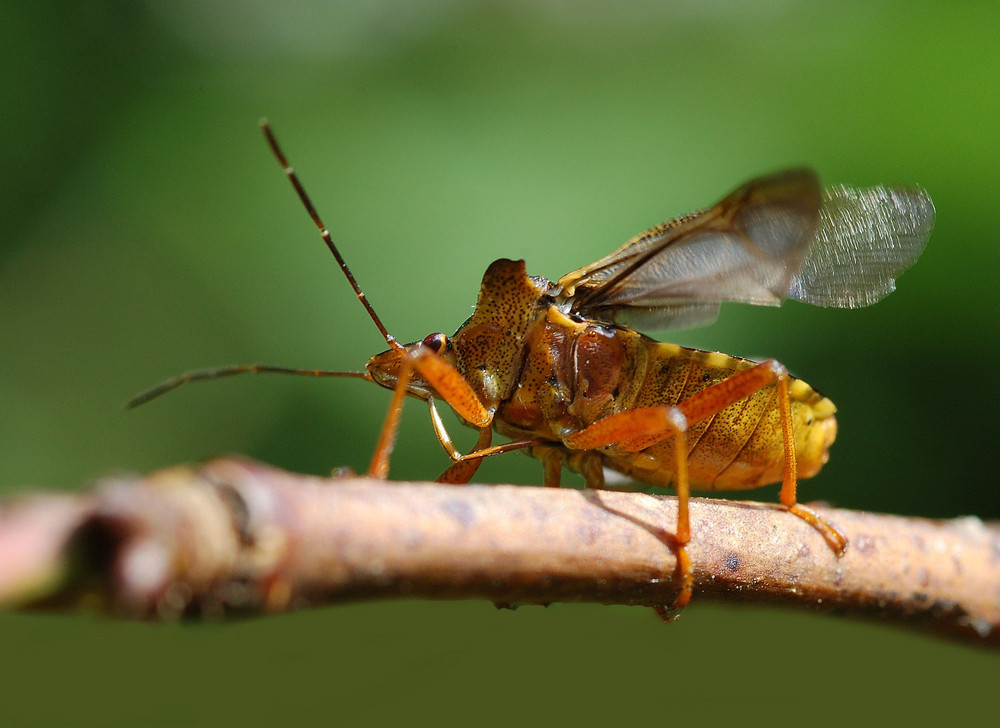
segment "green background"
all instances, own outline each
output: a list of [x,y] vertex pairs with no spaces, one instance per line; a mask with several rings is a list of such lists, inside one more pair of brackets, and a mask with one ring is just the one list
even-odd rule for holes
[[[131,413],[121,410],[126,398],[171,374],[202,366],[255,361],[354,370],[383,346],[261,140],[256,119],[267,115],[359,279],[391,331],[404,341],[455,328],[468,316],[484,268],[496,257],[526,258],[529,272],[553,278],[599,257],[647,226],[714,201],[747,177],[804,162],[832,183],[914,182],[930,190],[939,218],[927,251],[890,298],[870,309],[843,312],[790,304],[778,310],[729,306],[713,327],[678,333],[679,343],[780,360],[838,403],[841,433],[825,471],[801,487],[801,496],[847,507],[935,517],[1000,517],[996,478],[997,241],[1000,236],[1000,18],[994,3],[864,2],[810,3],[494,2],[234,3],[4,3],[0,9],[0,493],[32,487],[79,489],[101,474],[152,469],[234,451],[306,473],[367,464],[390,395],[361,381],[250,377],[192,386]],[[0,615],[0,716],[4,725],[258,725],[324,723],[500,724],[792,720],[837,724],[860,712],[879,719],[969,719],[993,703],[999,664],[992,654],[875,624],[784,611],[693,603],[679,623],[665,628],[648,610],[576,604],[498,612],[488,603],[399,602],[329,608],[229,625],[125,625],[85,616]],[[392,466],[394,478],[433,478],[446,464],[421,407],[410,404]],[[519,455],[487,462],[479,480],[539,483],[539,464]],[[746,495],[775,501],[776,488]]]

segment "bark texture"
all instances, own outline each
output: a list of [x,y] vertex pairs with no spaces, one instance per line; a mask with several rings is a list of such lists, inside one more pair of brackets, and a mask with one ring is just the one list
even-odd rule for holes
[[[339,601],[406,596],[439,599],[484,598],[503,605],[580,601],[655,606],[670,605],[677,591],[674,540],[676,498],[637,493],[492,485],[452,486],[296,475],[243,459],[219,459],[203,465],[105,481],[86,496],[31,495],[0,505],[0,605],[34,608],[82,606],[132,618],[218,617],[279,611]],[[847,554],[838,559],[814,529],[775,505],[694,498],[691,502],[692,539],[689,547],[695,574],[694,610],[700,599],[776,603],[892,621],[995,647],[1000,644],[1000,527],[972,518],[938,521],[815,507],[849,537]]]

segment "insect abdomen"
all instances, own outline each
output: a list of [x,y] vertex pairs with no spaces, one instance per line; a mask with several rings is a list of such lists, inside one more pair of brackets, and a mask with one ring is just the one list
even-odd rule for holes
[[[744,489],[781,481],[784,455],[777,387],[772,384],[737,402],[704,421],[692,425],[687,432],[688,464],[691,487],[697,489]],[[675,405],[708,387],[754,365],[752,361],[719,353],[691,349],[642,338],[646,353],[646,367],[640,386],[633,389],[629,408]],[[798,379],[792,379],[789,389],[799,477],[813,476],[828,459],[827,449],[836,436],[835,408],[832,402]],[[674,470],[674,439],[669,438],[635,454],[612,448],[604,452],[608,466],[646,482],[659,485],[672,485]]]

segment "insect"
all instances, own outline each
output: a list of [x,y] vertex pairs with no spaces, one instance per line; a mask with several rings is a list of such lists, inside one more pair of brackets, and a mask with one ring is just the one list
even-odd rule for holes
[[[812,525],[839,556],[848,545],[843,533],[796,499],[797,480],[818,473],[837,434],[834,404],[772,359],[761,362],[659,342],[637,332],[636,328],[661,330],[712,322],[724,300],[774,306],[789,298],[817,305],[853,308],[872,304],[893,290],[895,278],[919,257],[933,226],[934,206],[922,189],[893,187],[822,189],[812,170],[795,169],[753,179],[707,210],[690,213],[647,230],[608,255],[553,282],[527,274],[524,261],[498,259],[484,274],[474,313],[451,337],[438,332],[403,346],[390,335],[359,286],[264,119],[260,124],[271,148],[354,291],[390,348],[368,360],[364,372],[339,372],[256,365],[233,366],[183,373],[132,399],[131,408],[188,382],[250,372],[359,377],[394,391],[369,471],[373,477],[386,478],[405,396],[425,401],[437,437],[453,463],[439,478],[440,482],[467,483],[486,456],[522,449],[542,461],[545,485],[558,486],[563,466],[582,475],[588,487],[603,488],[606,467],[647,484],[674,487],[678,496],[677,548],[680,591],[670,610],[658,610],[666,619],[689,602],[693,588],[693,568],[685,546],[690,541],[690,489],[746,489],[780,482],[780,501],[786,510]],[[479,436],[473,451],[463,454],[456,448],[439,415],[438,402],[445,401]],[[493,430],[511,439],[492,446]]]

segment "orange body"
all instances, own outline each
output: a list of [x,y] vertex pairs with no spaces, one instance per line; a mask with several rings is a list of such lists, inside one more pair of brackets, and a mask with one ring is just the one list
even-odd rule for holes
[[[546,484],[555,485],[562,465],[582,474],[590,487],[602,487],[605,466],[643,482],[663,486],[673,486],[676,438],[666,438],[636,450],[640,442],[621,442],[590,450],[574,450],[563,439],[609,416],[638,408],[678,405],[703,390],[753,366],[754,361],[655,341],[630,329],[561,312],[550,282],[526,275],[524,262],[501,259],[491,265],[484,277],[476,309],[439,354],[457,370],[492,417],[493,428],[507,437],[540,441],[528,451],[546,463]],[[776,385],[768,385],[687,430],[688,480],[694,489],[746,489],[783,480],[784,452]],[[799,478],[816,474],[828,458],[827,449],[836,436],[835,405],[799,379],[792,379],[789,388]],[[367,367],[375,382],[394,389],[405,351],[389,350],[372,358]],[[415,372],[407,393],[424,399],[438,394]]]

